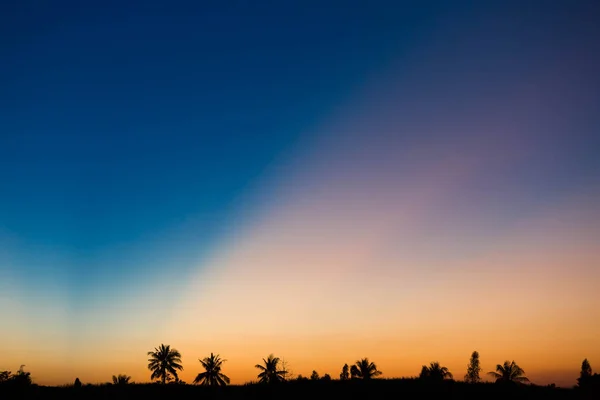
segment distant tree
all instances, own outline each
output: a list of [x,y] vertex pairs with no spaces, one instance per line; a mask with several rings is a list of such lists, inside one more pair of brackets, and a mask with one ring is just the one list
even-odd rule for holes
[[293,377],[294,374],[290,367],[288,362],[285,358],[281,358],[280,362],[281,366],[281,369],[284,373],[283,378],[284,376],[284,380],[288,380],[288,378]]
[[432,381],[440,382],[446,379],[452,379],[453,377],[448,368],[441,366],[439,362],[431,362],[429,366],[423,366],[421,371],[420,378],[425,379]]
[[481,369],[480,365],[479,354],[477,351],[473,351],[471,356],[470,361],[467,367],[467,372],[465,376],[465,382],[470,383],[477,383],[481,381],[480,374]]
[[340,380],[348,380],[350,379],[350,375],[349,368],[348,364],[344,364],[344,365],[340,374]]
[[352,378],[359,379],[368,380],[376,377],[382,374],[382,372],[378,370],[376,365],[372,362],[369,362],[368,358],[364,358],[360,360],[357,360],[350,370],[351,376]]
[[162,344],[153,351],[148,352],[149,360],[148,369],[152,371],[151,379],[160,379],[163,384],[171,380],[171,376],[177,381],[179,380],[177,370],[183,370],[181,355],[176,349],[171,349],[169,345]]
[[286,372],[279,369],[279,365],[280,359],[272,354],[266,359],[263,358],[263,365],[257,364],[254,366],[261,371],[258,375],[259,382],[264,383],[276,383],[285,381]]
[[21,365],[18,371],[14,375],[9,371],[4,371],[0,372],[0,383],[9,383],[20,386],[27,386],[32,384],[31,373],[24,371],[25,365]]
[[522,383],[529,382],[528,378],[524,376],[525,373],[523,369],[518,366],[514,361],[511,362],[507,360],[503,365],[499,364],[496,367],[496,372],[488,372],[488,376],[489,375],[496,379],[496,383]]
[[308,378],[304,377],[303,375],[299,374],[296,379],[296,381],[302,382],[307,381],[308,381]]
[[121,374],[117,375],[113,375],[112,378],[113,384],[118,385],[125,385],[130,383],[131,378],[132,377],[125,374]]
[[6,382],[10,380],[12,378],[12,374],[11,371],[0,371],[0,383]]
[[324,374],[321,378],[322,381],[331,381],[332,379],[330,375],[326,373],[327,374]]
[[580,386],[585,386],[588,381],[589,381],[593,374],[593,372],[591,366],[589,362],[586,357],[586,359],[584,359],[581,365],[580,377],[577,379],[579,387]]
[[81,388],[82,385],[80,379],[77,377],[74,382],[74,388]]
[[315,370],[313,370],[311,375],[310,378],[311,380],[316,381],[320,379],[320,377],[317,371]]
[[222,364],[227,360],[221,359],[219,355],[214,355],[212,352],[211,355],[201,360],[199,360],[206,372],[199,373],[194,380],[194,384],[200,383],[201,385],[212,386],[225,386],[230,383],[230,379],[225,375],[221,373]]

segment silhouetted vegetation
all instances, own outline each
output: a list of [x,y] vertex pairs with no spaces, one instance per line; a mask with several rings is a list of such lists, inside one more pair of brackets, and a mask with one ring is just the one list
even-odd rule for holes
[[230,383],[230,379],[225,375],[221,372],[222,364],[227,360],[222,360],[219,355],[214,355],[212,352],[211,355],[201,360],[199,360],[206,372],[199,373],[194,380],[194,383],[198,383],[202,385],[211,386],[224,386]]
[[422,380],[433,382],[441,382],[445,379],[451,379],[454,377],[447,368],[440,365],[439,362],[431,362],[429,366],[423,366],[419,377]]
[[73,386],[57,387],[47,387],[32,385],[22,390],[19,396],[15,396],[16,391],[0,388],[0,398],[9,400],[16,399],[33,399],[48,400],[93,399],[120,400],[141,398],[145,400],[162,399],[175,399],[179,400],[196,399],[258,399],[263,400],[278,399],[342,399],[346,400],[383,399],[425,399],[430,398],[472,400],[503,398],[508,399],[593,400],[598,400],[598,392],[585,391],[578,389],[564,389],[547,386],[525,385],[499,385],[491,383],[468,384],[447,379],[435,384],[429,384],[425,381],[414,379],[333,380],[303,381],[291,380],[274,385],[264,384],[229,385],[222,387],[215,387],[200,385],[188,385],[180,383],[166,384],[158,383],[118,385],[107,384],[101,385],[85,385],[75,390]]
[[507,360],[503,365],[497,364],[495,372],[488,372],[488,374],[494,378],[497,383],[523,383],[530,382],[528,378],[523,375],[525,374],[524,370],[517,365],[514,360],[511,362]]
[[342,371],[340,374],[340,380],[346,380],[350,379],[349,367],[348,364],[344,364],[343,368],[342,366]]
[[378,376],[382,374],[382,372],[378,370],[376,365],[368,360],[368,358],[364,358],[360,360],[357,360],[350,370],[351,377],[357,379],[369,380]]
[[585,384],[589,379],[592,375],[592,370],[591,366],[587,358],[583,360],[581,367],[580,376],[577,380],[579,386],[585,385]]
[[113,380],[113,384],[118,385],[123,385],[128,384],[133,382],[130,382],[131,378],[130,376],[123,374],[116,375],[118,376],[113,375],[112,380]]
[[12,387],[26,387],[32,385],[31,373],[24,370],[25,365],[21,365],[18,371],[14,374],[10,371],[0,371],[0,384]]
[[179,380],[177,370],[183,370],[181,355],[176,349],[171,349],[169,345],[162,344],[153,351],[148,352],[149,360],[148,369],[152,371],[151,380],[160,379],[163,384],[172,379]]
[[279,368],[280,359],[272,354],[267,357],[267,359],[263,359],[264,365],[256,364],[255,367],[261,371],[258,375],[259,381],[261,383],[275,383],[284,382],[287,371]]
[[242,385],[228,385],[230,379],[222,373],[222,366],[225,361],[213,353],[199,361],[204,369],[193,381],[200,385],[188,385],[171,372],[182,370],[180,353],[168,346],[162,345],[151,353],[149,368],[153,371],[152,379],[159,382],[138,384],[133,383],[130,376],[123,374],[112,376],[112,382],[96,385],[82,384],[78,377],[72,385],[57,387],[46,387],[33,384],[29,372],[24,371],[23,366],[14,374],[9,371],[0,372],[0,399],[20,398],[43,399],[108,399],[112,400],[142,398],[146,400],[170,398],[185,399],[288,399],[325,398],[359,399],[372,398],[404,398],[483,399],[488,398],[578,400],[600,399],[600,375],[594,374],[587,359],[583,361],[577,388],[558,388],[554,385],[541,386],[530,384],[523,370],[513,361],[497,365],[496,371],[488,374],[499,383],[515,383],[509,384],[482,383],[479,378],[479,353],[473,352],[464,382],[455,382],[449,370],[437,361],[423,366],[419,378],[385,379],[375,379],[382,374],[373,362],[366,358],[357,361],[351,367],[344,365],[339,379],[333,380],[329,374],[321,375],[314,369],[309,379],[300,375],[295,379],[285,379],[280,359],[271,354],[262,364],[257,364],[259,382]]
[[592,368],[588,360],[584,359],[581,366],[580,376],[577,380],[578,384],[578,388],[582,390],[583,393],[590,394],[597,394],[600,399],[600,374],[596,373],[593,373]]
[[477,351],[474,351],[471,356],[470,361],[467,367],[467,372],[464,378],[465,382],[470,383],[477,383],[481,381],[480,374],[481,369],[480,365],[479,354]]

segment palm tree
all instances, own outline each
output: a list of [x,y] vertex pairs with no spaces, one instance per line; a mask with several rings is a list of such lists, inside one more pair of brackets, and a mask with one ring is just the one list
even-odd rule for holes
[[230,379],[225,375],[221,373],[222,364],[227,360],[221,359],[219,355],[215,355],[211,352],[210,357],[206,357],[199,361],[202,365],[206,372],[199,373],[193,382],[196,384],[199,383],[206,386],[224,386],[230,383]]
[[181,364],[181,354],[175,349],[171,349],[169,345],[162,344],[153,351],[148,352],[149,360],[148,369],[152,371],[151,379],[160,379],[163,384],[167,381],[171,379],[171,374],[177,382],[178,380],[177,370],[183,370],[183,366]]
[[420,378],[429,380],[434,381],[442,381],[445,379],[452,379],[453,377],[448,368],[441,366],[439,362],[431,362],[429,366],[423,366],[421,371]]
[[356,361],[355,364],[351,367],[350,371],[352,378],[358,378],[366,380],[373,378],[382,374],[382,372],[378,370],[376,365],[372,362],[369,362],[368,358],[364,358]]
[[256,364],[255,367],[261,371],[258,375],[259,382],[264,383],[274,383],[286,381],[285,380],[286,371],[278,369],[278,365],[280,361],[280,359],[272,354],[266,359],[263,358],[264,365]]
[[518,366],[514,361],[510,362],[506,360],[503,365],[499,364],[496,367],[496,372],[488,372],[488,376],[489,375],[495,378],[497,383],[506,382],[504,383],[513,382],[520,383],[529,382],[528,378],[524,376],[525,373],[523,369]]
[[129,376],[124,374],[120,374],[116,376],[114,375],[112,376],[113,384],[118,385],[116,384],[120,385],[129,384],[130,382],[131,376]]

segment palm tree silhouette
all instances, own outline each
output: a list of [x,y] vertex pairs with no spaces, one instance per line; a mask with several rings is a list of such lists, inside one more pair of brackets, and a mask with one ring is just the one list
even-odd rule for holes
[[378,370],[376,365],[373,362],[369,362],[368,358],[363,358],[362,360],[357,360],[350,370],[351,376],[354,378],[359,378],[365,380],[373,378],[382,374],[382,372]]
[[267,357],[269,358],[263,360],[264,365],[256,364],[255,367],[261,371],[258,375],[259,382],[264,383],[274,383],[281,382],[285,381],[285,377],[286,371],[278,369],[278,365],[280,361],[280,359],[272,354]]
[[421,372],[420,377],[426,379],[434,381],[442,381],[445,379],[452,379],[453,377],[452,373],[445,367],[441,366],[439,362],[431,362],[429,366],[423,366]]
[[225,375],[221,373],[222,364],[227,360],[221,359],[219,355],[214,355],[211,351],[211,355],[199,361],[202,365],[206,372],[199,373],[193,381],[195,384],[199,383],[206,386],[224,386],[230,383],[230,379]]
[[131,376],[129,376],[124,374],[120,374],[116,376],[114,375],[112,376],[113,384],[118,385],[116,384],[120,385],[129,384],[130,382]]
[[515,382],[520,383],[529,382],[528,378],[524,376],[525,373],[523,369],[518,366],[514,361],[510,362],[506,360],[503,365],[499,364],[496,367],[496,372],[488,372],[488,376],[489,375],[495,378],[497,383],[504,382]]
[[160,379],[163,384],[167,381],[171,379],[171,374],[177,382],[178,380],[177,370],[183,370],[183,366],[181,364],[181,354],[175,349],[171,349],[169,345],[162,344],[153,351],[148,352],[149,360],[148,369],[152,371],[151,379]]

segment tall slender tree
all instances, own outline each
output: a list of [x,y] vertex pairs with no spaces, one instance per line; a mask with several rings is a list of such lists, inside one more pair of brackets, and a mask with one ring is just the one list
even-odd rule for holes
[[467,367],[467,372],[465,376],[465,382],[470,383],[477,383],[481,381],[480,374],[481,369],[479,357],[479,353],[474,350],[471,356],[470,361]]
[[153,351],[148,352],[147,355],[150,356],[149,360],[148,368],[151,372],[152,370],[151,379],[159,379],[163,384],[172,377],[177,381],[179,380],[177,370],[182,371],[183,369],[181,358],[181,354],[175,349],[171,349],[170,345],[161,344],[160,346]]
[[592,376],[593,372],[590,364],[586,357],[582,363],[581,367],[580,376],[577,380],[579,386],[584,386],[587,382]]
[[344,364],[344,365],[340,374],[340,380],[348,380],[350,379],[350,375],[349,368],[348,364]]

